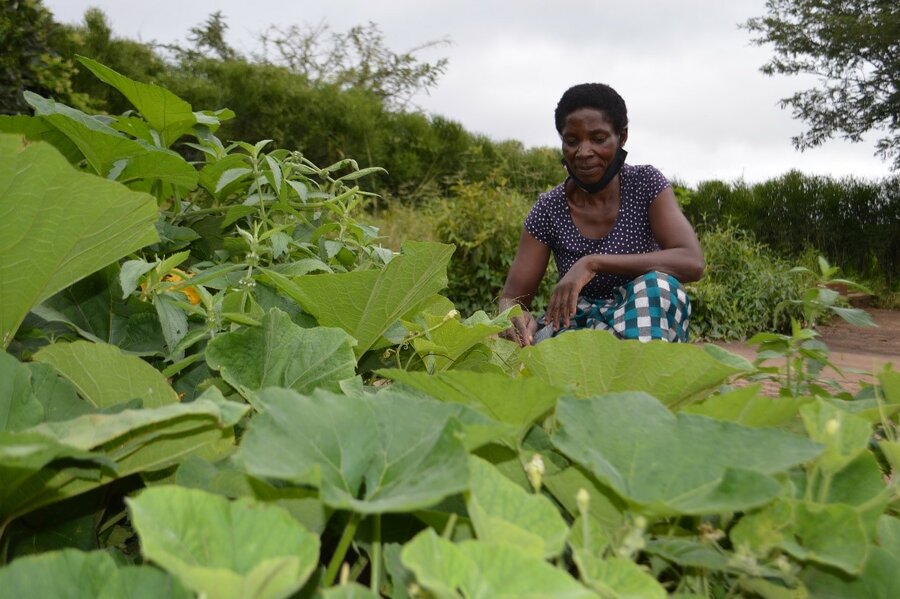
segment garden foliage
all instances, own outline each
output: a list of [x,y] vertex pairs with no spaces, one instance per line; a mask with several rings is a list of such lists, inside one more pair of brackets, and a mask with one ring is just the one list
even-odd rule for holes
[[[0,195],[4,347],[0,367],[0,589],[16,595],[203,597],[719,597],[728,595],[886,597],[900,596],[898,499],[900,375],[887,369],[855,399],[810,384],[777,400],[760,396],[758,386],[730,389],[729,381],[762,373],[746,360],[711,346],[622,342],[601,331],[571,332],[524,350],[495,336],[509,325],[509,314],[462,317],[443,295],[452,246],[409,241],[398,255],[375,245],[375,230],[354,218],[370,195],[358,186],[372,172],[347,159],[322,168],[300,153],[241,142],[223,145],[215,131],[231,111],[197,111],[175,95],[84,59],[83,65],[131,100],[135,113],[97,117],[30,94],[35,117],[0,117]],[[169,148],[184,143],[202,158],[190,164]],[[60,223],[53,233],[34,233],[43,222]],[[121,207],[98,220],[98,204]]]

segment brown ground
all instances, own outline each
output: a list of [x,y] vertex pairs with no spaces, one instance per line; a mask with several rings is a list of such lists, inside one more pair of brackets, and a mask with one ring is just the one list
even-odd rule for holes
[[[858,390],[860,381],[874,381],[872,373],[880,371],[885,363],[893,363],[895,369],[900,369],[900,311],[869,308],[868,310],[878,328],[861,328],[852,326],[840,319],[835,319],[828,327],[819,327],[820,339],[829,347],[831,361],[842,370],[844,377],[832,371],[826,371],[829,375],[839,382],[844,388],[852,393]],[[721,343],[722,347],[751,359],[755,358],[756,354],[754,349],[742,343]]]

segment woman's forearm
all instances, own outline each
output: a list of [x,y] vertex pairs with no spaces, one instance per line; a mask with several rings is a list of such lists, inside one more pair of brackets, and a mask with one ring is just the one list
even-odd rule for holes
[[596,254],[585,256],[581,260],[587,261],[585,265],[593,274],[604,273],[633,278],[652,271],[661,271],[673,276],[683,283],[699,280],[703,275],[705,264],[703,257],[696,252],[685,248],[671,248],[642,254]]

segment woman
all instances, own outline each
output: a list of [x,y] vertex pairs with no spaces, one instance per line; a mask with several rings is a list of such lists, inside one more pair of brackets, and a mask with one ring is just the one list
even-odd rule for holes
[[[702,278],[705,263],[697,236],[679,208],[670,184],[653,166],[624,165],[628,121],[625,102],[611,87],[601,84],[582,84],[565,91],[555,111],[556,128],[562,140],[563,162],[570,176],[562,184],[540,196],[526,219],[516,255],[505,284],[500,303],[501,311],[517,303],[525,309],[524,315],[513,319],[513,326],[503,335],[525,346],[571,328],[594,328],[610,330],[620,338],[686,341],[691,305],[681,284]],[[553,252],[560,278],[553,292],[541,323],[535,320],[528,311]]]

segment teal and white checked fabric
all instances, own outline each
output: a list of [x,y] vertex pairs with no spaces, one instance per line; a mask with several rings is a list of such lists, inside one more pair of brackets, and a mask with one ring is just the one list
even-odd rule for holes
[[[687,342],[691,310],[690,301],[684,288],[676,278],[668,274],[655,271],[641,276],[617,289],[613,297],[609,299],[593,300],[583,297],[579,298],[576,314],[570,322],[569,327],[558,332],[588,328],[606,330],[623,339],[635,339],[640,341],[661,340],[672,342]],[[554,336],[553,327],[545,326],[537,331],[534,339],[535,343]],[[542,317],[538,326],[543,324]]]

